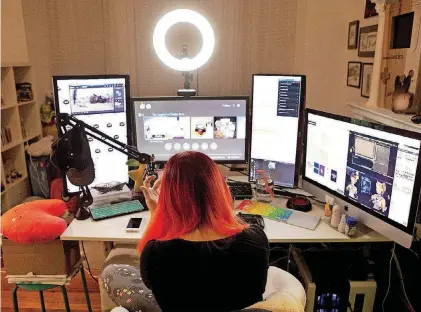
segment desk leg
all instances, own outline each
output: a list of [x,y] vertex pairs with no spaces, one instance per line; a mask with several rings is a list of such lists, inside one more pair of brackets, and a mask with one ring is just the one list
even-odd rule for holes
[[66,312],[70,312],[70,309],[69,302],[67,294],[66,288],[63,284],[63,286],[60,286],[62,291],[64,303],[65,305],[65,310]]
[[105,260],[108,256],[113,247],[114,247],[113,242],[105,241],[107,242],[103,242],[103,246],[104,258],[105,256],[104,260],[105,262]]
[[85,267],[81,266],[80,271],[83,284],[84,289],[85,299],[87,304],[88,310],[90,312],[92,312],[91,302],[90,301],[89,292],[87,284],[85,275],[84,268]]
[[292,246],[293,245],[289,244],[288,251],[287,268],[287,272],[289,272],[290,266],[291,256]]
[[16,285],[12,292],[13,301],[14,311],[15,312],[19,312],[18,303],[17,295],[18,287],[17,285]]
[[39,293],[40,298],[41,310],[42,312],[46,312],[44,298],[43,293],[44,292],[40,290]]

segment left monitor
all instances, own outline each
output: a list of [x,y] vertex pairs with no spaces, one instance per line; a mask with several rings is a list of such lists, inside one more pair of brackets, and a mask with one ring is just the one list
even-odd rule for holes
[[[53,76],[53,82],[56,112],[59,113],[67,113],[96,128],[101,131],[125,144],[131,144],[129,133],[131,133],[130,123],[131,117],[127,104],[130,98],[130,81],[128,75],[98,75],[94,76]],[[95,179],[91,185],[94,186],[100,184],[114,182],[119,182],[124,183],[128,182],[128,177],[127,156],[88,136],[92,158],[93,158],[95,169]],[[72,184],[67,180],[64,186],[71,193],[79,191],[79,187]]]
[[249,100],[248,96],[232,96],[230,97],[166,97],[144,98],[132,98],[132,105],[134,112],[135,128],[137,147],[140,152],[155,155],[156,162],[166,162],[173,155],[179,152],[191,150],[205,153],[217,163],[247,163],[247,116]]

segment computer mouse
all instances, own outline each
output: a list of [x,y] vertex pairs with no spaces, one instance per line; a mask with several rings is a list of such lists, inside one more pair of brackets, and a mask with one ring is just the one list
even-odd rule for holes
[[420,124],[421,122],[421,115],[416,115],[412,117],[411,120],[413,123]]

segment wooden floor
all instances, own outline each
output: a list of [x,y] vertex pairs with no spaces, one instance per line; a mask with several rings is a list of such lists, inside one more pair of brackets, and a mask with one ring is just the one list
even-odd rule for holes
[[[87,308],[83,289],[83,285],[79,273],[72,282],[66,287],[68,294],[71,312],[86,312]],[[25,291],[20,289],[18,292],[19,312],[29,312],[41,311],[38,292]],[[60,311],[65,311],[62,294],[60,288],[44,291],[45,304],[47,312]],[[0,312],[9,312],[13,311],[12,291],[15,285],[11,284],[8,284],[5,278],[5,272],[1,271],[1,295]],[[93,311],[101,311],[100,306],[100,298],[98,285],[90,276],[86,271],[86,277],[90,294],[90,298]],[[92,273],[96,275],[97,271]]]

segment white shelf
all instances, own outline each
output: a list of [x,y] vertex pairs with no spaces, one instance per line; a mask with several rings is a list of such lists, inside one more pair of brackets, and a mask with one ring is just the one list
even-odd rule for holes
[[362,105],[347,102],[347,104],[350,110],[354,112],[357,115],[366,119],[372,120],[376,122],[398,128],[421,133],[421,125],[413,123],[411,119],[413,115],[397,114],[388,109],[376,107],[369,107]]
[[[1,107],[1,121],[2,127],[10,129],[12,141],[1,146],[1,158],[0,163],[2,175],[1,176],[1,182],[5,189],[1,192],[2,208],[2,213],[20,203],[27,197],[31,195],[30,190],[24,144],[31,140],[42,136],[42,130],[39,106],[35,99],[28,101],[17,102],[16,88],[16,84],[26,82],[31,83],[33,95],[36,93],[34,89],[35,83],[32,67],[27,63],[19,63],[15,64],[1,64],[1,89],[4,103]],[[10,183],[6,183],[6,174],[15,169],[23,177]]]
[[30,100],[32,101],[26,101],[18,102],[18,106],[21,106],[35,103],[35,100]]
[[1,105],[1,110],[12,108],[17,106],[17,103],[11,103],[13,104],[9,104]]
[[7,191],[12,188],[23,182],[27,177],[27,174],[24,175],[19,179],[11,183],[7,183],[6,186],[6,188],[4,192]]
[[1,152],[5,152],[17,146],[22,143],[22,140],[17,140],[6,144],[1,147]]
[[23,142],[26,142],[35,138],[42,135],[40,134],[42,133],[36,133],[25,137],[23,140]]

